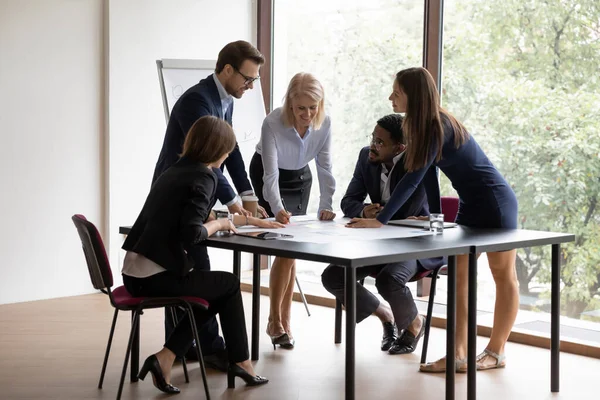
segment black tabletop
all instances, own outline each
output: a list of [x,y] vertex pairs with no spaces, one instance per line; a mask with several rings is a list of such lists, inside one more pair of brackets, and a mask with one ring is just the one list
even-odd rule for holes
[[[442,256],[465,254],[473,252],[499,251],[525,247],[563,243],[573,241],[575,237],[571,234],[524,230],[482,229],[475,229],[463,227],[446,229],[442,235],[432,235],[409,238],[335,242],[323,244],[296,242],[284,240],[266,240],[237,236],[212,236],[204,242],[207,246],[253,253],[286,257],[356,267],[381,264],[406,260]],[[120,233],[127,234],[131,227],[120,227]]]

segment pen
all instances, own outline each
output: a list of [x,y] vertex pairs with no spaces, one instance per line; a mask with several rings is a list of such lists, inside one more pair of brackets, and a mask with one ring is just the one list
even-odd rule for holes
[[288,215],[288,221],[290,221],[291,217],[291,213],[288,211],[284,201],[283,197],[281,197],[281,200],[284,210]]
[[288,211],[284,201],[283,197],[281,197],[281,201],[284,209],[285,212],[286,210],[286,213],[290,214],[289,211]]

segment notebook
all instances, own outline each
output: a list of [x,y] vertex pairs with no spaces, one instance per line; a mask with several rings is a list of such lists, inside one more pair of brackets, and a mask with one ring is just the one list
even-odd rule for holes
[[[430,225],[429,220],[404,219],[403,219],[401,220],[392,220],[387,223],[390,225],[403,226],[417,228],[429,229]],[[451,228],[457,226],[457,224],[453,222],[444,222],[444,228]]]

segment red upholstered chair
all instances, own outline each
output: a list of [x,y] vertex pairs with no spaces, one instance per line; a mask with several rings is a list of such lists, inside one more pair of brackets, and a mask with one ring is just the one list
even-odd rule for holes
[[[102,239],[96,227],[82,215],[76,214],[72,218],[81,240],[84,254],[93,286],[107,295],[111,304],[115,309],[98,386],[101,390],[105,373],[115,327],[119,311],[132,311],[132,323],[117,396],[117,400],[121,397],[125,377],[132,346],[134,341],[135,334],[139,329],[139,321],[144,309],[171,307],[180,307],[186,310],[190,319],[195,341],[199,343],[198,333],[193,312],[192,305],[207,310],[209,305],[207,301],[201,298],[185,296],[177,297],[133,297],[123,285],[113,289],[113,276],[109,262]],[[202,354],[199,346],[195,346],[198,351],[198,356],[207,399],[210,399]],[[185,359],[183,365],[186,382],[189,382]]]
[[[426,359],[429,336],[436,288],[436,282],[439,275],[442,270],[446,270],[447,265],[443,265],[433,270],[419,270],[410,280],[410,282],[420,281],[424,278],[431,278],[431,284],[426,319],[425,331],[423,339],[423,345],[421,357],[421,363],[425,363]],[[458,211],[459,203],[459,199],[455,197],[441,197],[441,204],[445,222],[454,222]],[[341,343],[341,317],[342,303],[336,300],[335,317],[335,343]],[[364,284],[364,279],[359,283]],[[371,275],[374,279],[377,275]]]

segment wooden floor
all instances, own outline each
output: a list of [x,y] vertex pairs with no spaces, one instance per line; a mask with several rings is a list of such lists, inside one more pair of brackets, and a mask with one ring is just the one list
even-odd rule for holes
[[[0,306],[0,399],[114,399],[116,394],[129,326],[129,315],[123,314],[119,319],[103,390],[97,390],[97,384],[113,311],[103,294],[83,296]],[[273,350],[264,332],[269,300],[263,296],[261,300],[261,358],[255,365],[257,372],[270,378],[270,383],[260,388],[246,388],[238,378],[236,390],[226,390],[226,375],[209,371],[209,383],[212,399],[238,399],[285,400],[344,399],[344,347],[333,343],[333,309],[311,305],[312,316],[308,317],[301,303],[294,303],[294,324],[297,347],[293,351]],[[549,350],[509,343],[507,347],[507,369],[477,373],[478,397],[485,400],[502,399],[559,399],[598,398],[598,379],[600,375],[600,360],[567,354],[561,355],[561,393],[551,394],[549,388]],[[392,356],[379,350],[380,325],[377,319],[369,318],[357,327],[356,386],[356,399],[443,399],[445,383],[444,376],[418,373],[419,354]],[[154,310],[146,312],[142,318],[141,345],[141,359],[160,348],[163,342],[162,313]],[[204,399],[204,393],[197,364],[191,364],[191,382],[185,385],[181,367],[175,367],[173,383],[183,389],[176,399]],[[159,399],[166,398],[148,380],[132,384],[126,381],[123,399]],[[437,357],[444,353],[445,334],[443,330],[433,329],[429,358]],[[457,399],[466,399],[466,375],[457,375]],[[249,327],[250,294],[243,293]],[[480,338],[479,350],[485,346],[485,338]]]

